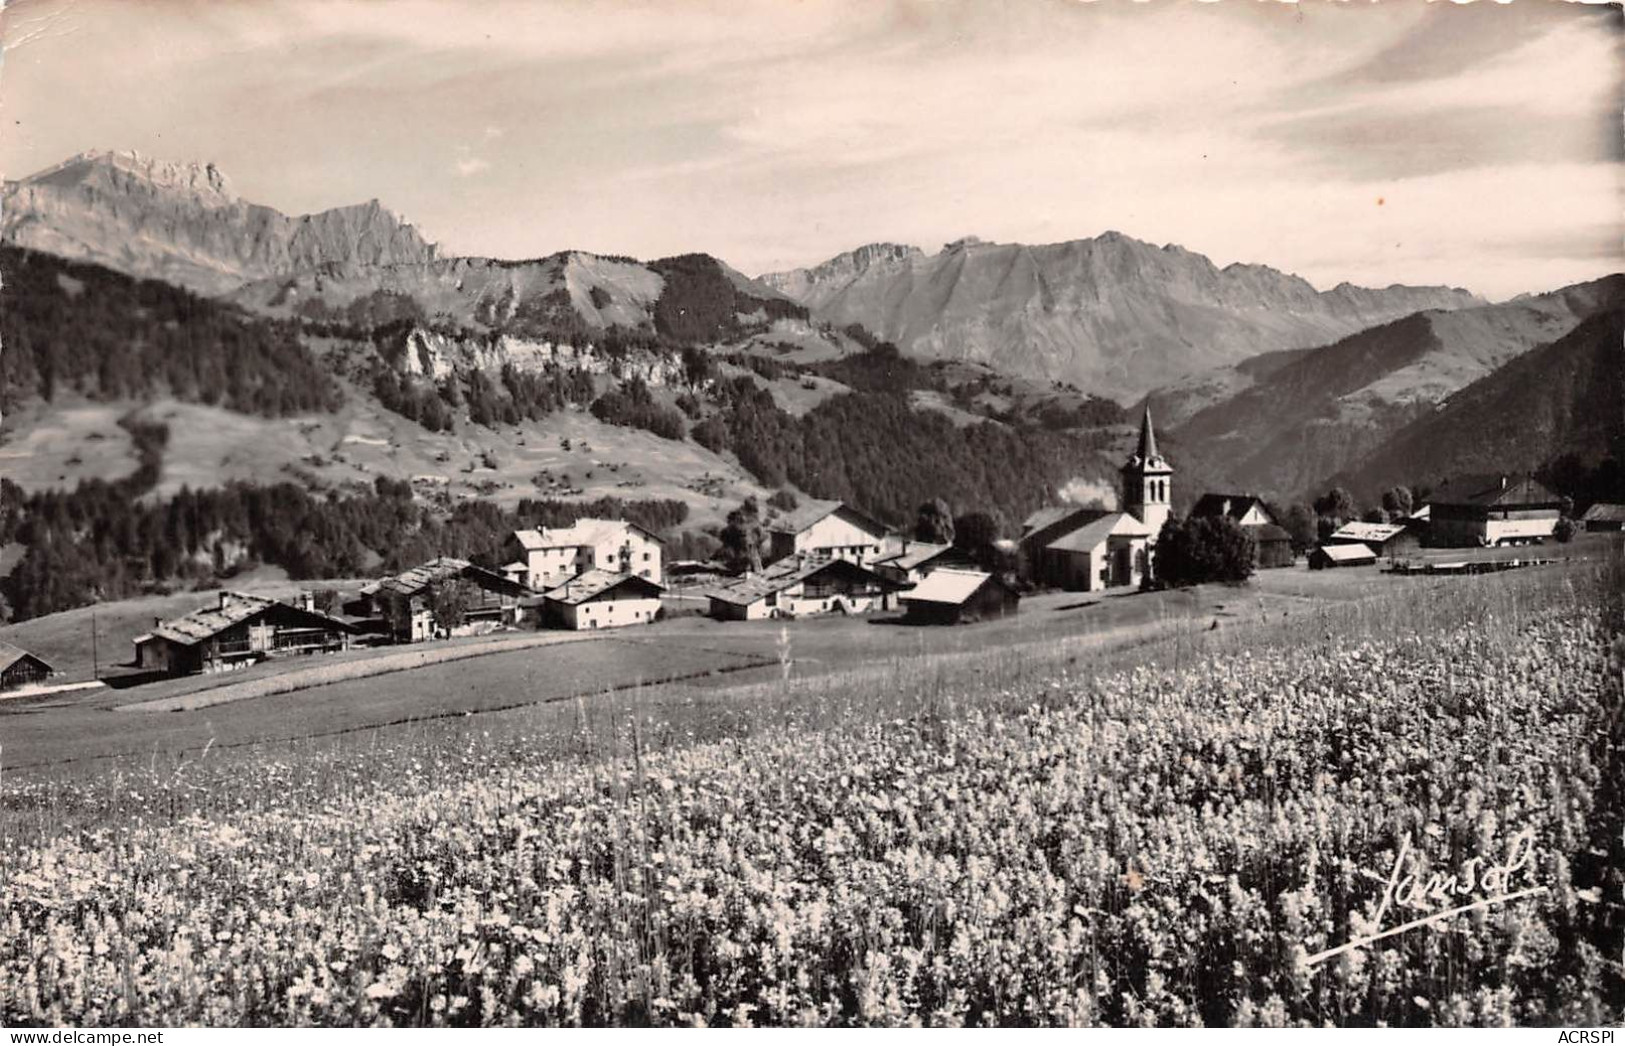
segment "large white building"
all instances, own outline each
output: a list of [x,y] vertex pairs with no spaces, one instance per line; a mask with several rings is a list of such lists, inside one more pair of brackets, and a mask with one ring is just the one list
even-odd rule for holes
[[550,589],[593,569],[634,576],[658,585],[662,583],[662,544],[658,536],[628,521],[586,518],[564,528],[545,528],[515,531],[509,541],[508,555],[514,557],[504,571],[537,592]]
[[862,566],[869,566],[881,556],[888,533],[883,525],[841,502],[829,501],[809,501],[781,519],[769,523],[771,560],[776,561],[795,556],[817,559],[844,559]]

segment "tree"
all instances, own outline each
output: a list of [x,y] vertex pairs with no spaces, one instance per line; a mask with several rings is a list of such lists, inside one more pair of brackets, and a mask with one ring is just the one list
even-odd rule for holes
[[1414,500],[1412,492],[1407,486],[1396,486],[1384,492],[1381,499],[1382,506],[1388,513],[1391,518],[1400,518],[1410,515],[1414,508]]
[[1364,522],[1381,524],[1389,522],[1389,514],[1386,509],[1379,507],[1374,507],[1367,510],[1362,517]]
[[1171,517],[1164,525],[1156,546],[1155,568],[1158,579],[1170,585],[1181,586],[1215,582],[1237,584],[1245,582],[1253,573],[1255,553],[1254,540],[1246,530],[1227,516],[1206,516],[1180,520]]
[[914,536],[916,540],[940,544],[953,544],[955,537],[955,522],[947,502],[939,497],[920,505],[917,512]]
[[474,601],[471,584],[458,578],[436,585],[431,594],[431,615],[437,627],[448,633],[465,622],[468,609]]
[[794,493],[786,489],[779,489],[767,499],[767,505],[775,509],[786,512],[794,511],[798,507],[799,502]]
[[1306,551],[1318,543],[1319,537],[1316,524],[1316,515],[1310,506],[1299,503],[1288,507],[1279,518],[1280,524],[1290,536],[1294,549],[1300,552]]
[[314,595],[314,601],[316,609],[328,615],[337,615],[342,611],[343,603],[342,595],[334,588],[323,588],[316,591]]
[[1317,514],[1323,517],[1339,520],[1339,525],[1354,518],[1357,510],[1353,495],[1343,487],[1334,487],[1324,495],[1314,500],[1314,508]]
[[761,522],[760,507],[755,497],[746,497],[739,507],[729,513],[725,526],[719,535],[725,563],[733,570],[748,569],[755,572],[762,570],[762,547],[765,543],[766,533]]
[[1564,517],[1558,520],[1554,528],[1554,538],[1561,543],[1567,543],[1573,540],[1577,529],[1575,522],[1570,518]]
[[970,554],[984,571],[993,569],[997,560],[997,543],[1001,529],[996,518],[989,513],[978,511],[959,516],[952,521],[952,544]]

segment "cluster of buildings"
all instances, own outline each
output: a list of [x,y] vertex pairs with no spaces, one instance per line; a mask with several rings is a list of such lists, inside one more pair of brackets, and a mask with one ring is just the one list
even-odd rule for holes
[[[581,519],[567,527],[518,530],[507,540],[505,565],[495,570],[447,556],[368,584],[347,604],[319,609],[308,591],[285,600],[221,591],[214,603],[176,618],[160,621],[134,640],[137,666],[150,672],[175,675],[225,670],[278,656],[343,651],[358,643],[405,643],[533,625],[577,631],[650,624],[659,617],[665,588],[660,537],[627,520]],[[979,569],[963,548],[902,538],[872,518],[841,502],[811,500],[768,524],[768,565],[702,590],[710,617],[744,621],[903,609],[906,621],[948,625],[1016,614],[1020,595],[1005,577]],[[1025,519],[1017,549],[1027,582],[1081,592],[1140,586],[1154,570],[1156,538],[1171,514],[1173,467],[1159,450],[1149,408],[1145,411],[1135,451],[1122,467],[1122,510],[1056,505]],[[1367,565],[1426,546],[1463,547],[1540,541],[1552,536],[1561,514],[1561,500],[1530,477],[1462,476],[1442,486],[1410,517],[1392,522],[1348,522],[1309,553],[1310,568]],[[1191,516],[1228,518],[1252,537],[1257,568],[1293,565],[1293,542],[1262,500],[1253,495],[1207,493],[1196,501]],[[0,690],[42,684],[53,672],[36,656],[0,641]],[[1582,518],[1587,530],[1625,530],[1625,506],[1597,503]]]

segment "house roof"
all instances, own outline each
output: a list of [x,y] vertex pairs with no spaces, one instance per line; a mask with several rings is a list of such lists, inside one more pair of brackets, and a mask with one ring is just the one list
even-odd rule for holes
[[1106,514],[1062,535],[1044,547],[1060,551],[1091,551],[1111,536],[1150,537],[1153,531],[1135,516],[1121,511]]
[[555,548],[569,548],[598,545],[615,539],[634,528],[658,544],[660,539],[645,528],[629,521],[594,518],[580,518],[568,527],[515,530],[513,536],[518,544],[527,551]]
[[1253,538],[1256,542],[1291,542],[1291,534],[1283,528],[1273,523],[1250,525],[1244,528]]
[[50,671],[52,667],[38,656],[9,643],[0,640],[0,671],[11,668],[15,664],[26,659],[36,662]]
[[1268,508],[1257,495],[1226,493],[1204,493],[1189,512],[1191,517],[1225,516],[1238,521],[1256,506],[1260,509],[1271,522],[1275,522]]
[[1559,503],[1558,497],[1532,478],[1491,473],[1487,474],[1466,474],[1454,477],[1442,484],[1427,500],[1430,505],[1457,505],[1490,506],[1525,505],[1554,506]]
[[1319,552],[1334,562],[1353,562],[1377,559],[1376,555],[1367,545],[1356,543],[1349,544],[1323,545],[1319,547]]
[[961,605],[990,580],[1002,585],[991,573],[951,568],[944,568],[933,571],[911,590],[901,595],[900,599],[905,602],[920,602],[951,605]]
[[639,597],[646,598],[658,595],[665,590],[659,584],[637,575],[594,569],[583,573],[546,592],[544,598],[549,601],[571,605],[580,604],[624,585],[639,589]]
[[1352,521],[1345,524],[1333,533],[1329,538],[1340,541],[1369,542],[1384,543],[1404,532],[1406,528],[1401,524]]
[[896,589],[875,572],[844,559],[810,560],[798,557],[790,557],[771,565],[761,573],[741,579],[730,584],[706,590],[705,594],[709,597],[732,605],[749,605],[770,594],[790,588],[819,574],[830,571],[863,578]]
[[840,501],[810,500],[803,503],[796,509],[766,525],[770,532],[790,534],[801,533],[828,516],[842,511],[853,518],[854,522],[879,535],[885,534],[886,528],[872,518]]
[[222,593],[225,605],[208,607],[158,624],[151,631],[151,636],[189,646],[214,636],[233,626],[256,617],[274,608],[284,613],[305,618],[315,623],[353,633],[356,627],[342,620],[320,612],[307,610],[267,598],[240,593]]
[[901,570],[911,570],[955,549],[952,545],[910,541],[906,547],[891,555],[877,561],[877,565],[883,565]]
[[1608,503],[1596,503],[1591,506],[1582,517],[1582,521],[1589,522],[1625,522],[1625,505]]
[[409,597],[414,596],[431,586],[453,578],[463,578],[474,582],[484,588],[520,594],[524,591],[524,587],[502,575],[454,557],[441,557],[388,578],[384,578],[369,587],[371,592],[386,591]]

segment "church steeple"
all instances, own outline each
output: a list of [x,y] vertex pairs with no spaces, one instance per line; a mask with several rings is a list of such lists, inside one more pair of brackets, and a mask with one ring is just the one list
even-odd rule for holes
[[1158,450],[1150,408],[1148,402],[1143,414],[1137,450],[1122,467],[1124,508],[1150,527],[1154,535],[1158,533],[1171,513],[1171,466]]

